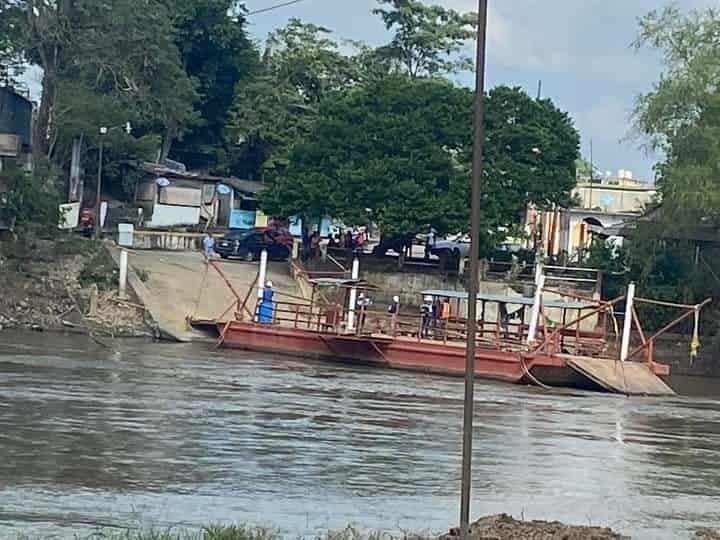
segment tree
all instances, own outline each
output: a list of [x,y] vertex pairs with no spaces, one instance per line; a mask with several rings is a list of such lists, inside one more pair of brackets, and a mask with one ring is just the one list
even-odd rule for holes
[[0,33],[0,86],[11,86],[16,82],[15,77],[16,73],[20,71],[20,65],[18,52],[16,49],[16,44],[19,39],[17,26],[15,22],[17,19],[17,14],[15,9],[9,0],[0,0]]
[[185,72],[197,82],[197,90],[200,96],[196,106],[200,118],[173,148],[172,155],[192,168],[225,170],[227,166],[227,145],[224,131],[237,87],[241,80],[245,85],[258,68],[258,51],[247,35],[246,24],[242,11],[236,0],[185,0],[180,2],[172,2],[169,7],[174,12],[175,42],[180,52]]
[[433,76],[463,70],[472,69],[473,63],[471,59],[457,56],[466,42],[474,37],[477,15],[473,13],[461,13],[435,5],[427,5],[419,0],[378,0],[380,4],[389,5],[389,8],[378,8],[373,11],[383,19],[387,29],[395,32],[392,41],[378,51],[381,55],[390,60],[412,77],[424,76]]
[[271,34],[268,39],[259,74],[252,80],[239,83],[227,127],[228,143],[237,145],[234,172],[253,178],[262,178],[269,172],[281,170],[287,162],[287,154],[292,146],[308,133],[309,127],[316,118],[320,100],[330,92],[356,84],[360,77],[359,63],[341,53],[337,42],[332,39],[328,29],[292,19],[287,26]]
[[[263,199],[264,209],[271,214],[312,216],[331,215],[351,223],[360,223],[372,218],[387,232],[416,232],[430,223],[441,232],[468,230],[473,93],[442,79],[413,78],[397,75],[380,79],[328,97],[321,105],[319,117],[306,139],[293,147],[285,173],[274,178]],[[487,96],[486,163],[482,208],[485,231],[518,225],[525,206],[530,201],[541,207],[568,202],[575,179],[574,163],[578,153],[579,137],[567,115],[556,109],[549,100],[535,101],[518,89],[499,87]]]
[[472,93],[441,80],[411,80],[402,76],[385,78],[329,97],[321,104],[320,115],[308,138],[294,147],[285,173],[274,178],[262,201],[265,210],[276,215],[299,215],[308,218],[330,215],[354,224],[368,220],[366,208],[386,232],[416,231],[428,223],[443,231],[450,229],[467,220],[467,200],[458,195],[464,188],[466,168],[460,163],[470,144],[470,125],[467,114],[472,108]]
[[[52,157],[58,130],[58,116],[63,110],[63,104],[57,101],[62,81],[78,82],[98,94],[110,95],[129,110],[127,114],[149,129],[162,129],[168,143],[182,132],[183,127],[194,118],[193,103],[196,97],[193,85],[182,68],[179,53],[173,41],[174,32],[167,8],[158,0],[147,0],[140,10],[134,0],[116,0],[108,5],[90,0],[6,0],[0,7],[0,19],[9,21],[17,31],[13,48],[26,62],[38,65],[43,70],[42,95],[34,130],[34,147],[37,162],[39,157]],[[97,126],[105,124],[102,118],[97,118]]]
[[579,155],[579,135],[568,114],[558,109],[549,99],[537,100],[533,99],[520,89],[502,86],[491,89],[486,99],[485,180],[482,205],[484,218],[492,228],[511,227],[517,224],[528,203],[532,203],[539,208],[544,209],[554,206],[568,206],[572,204],[571,191],[576,184],[575,162]]
[[692,227],[700,221],[720,224],[720,111],[720,42],[716,39],[720,29],[720,10],[710,9],[683,14],[675,6],[652,12],[640,20],[640,34],[636,42],[637,47],[648,46],[661,52],[664,59],[665,71],[652,90],[638,98],[635,112],[636,126],[648,139],[651,147],[665,154],[666,158],[656,169],[658,186],[662,195],[664,220],[674,227]]
[[[717,250],[692,240],[715,233],[720,223],[720,43],[717,38],[720,33],[720,11],[712,9],[684,13],[674,6],[649,13],[641,20],[636,47],[649,47],[661,52],[664,63],[664,71],[651,91],[638,97],[635,110],[635,121],[638,131],[647,138],[649,146],[665,156],[656,167],[656,182],[660,195],[660,204],[645,220],[641,220],[630,239],[628,254],[631,278],[637,281],[643,295],[652,295],[688,303],[699,301],[708,296],[720,297],[720,269]],[[659,312],[651,314],[657,322],[667,321],[668,313]]]

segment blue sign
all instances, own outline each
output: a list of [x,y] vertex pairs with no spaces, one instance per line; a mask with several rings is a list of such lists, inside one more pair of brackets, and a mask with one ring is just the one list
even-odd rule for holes
[[251,229],[255,226],[256,212],[254,211],[238,210],[232,210],[230,215],[229,228],[234,229]]
[[301,218],[293,216],[289,218],[289,229],[291,234],[295,237],[302,237],[302,222]]
[[606,194],[602,196],[600,201],[602,205],[606,207],[610,207],[614,202],[614,200],[615,200],[613,196],[609,194]]
[[231,188],[224,184],[220,183],[221,184],[218,184],[216,188],[217,192],[221,195],[225,195],[230,194],[231,190]]

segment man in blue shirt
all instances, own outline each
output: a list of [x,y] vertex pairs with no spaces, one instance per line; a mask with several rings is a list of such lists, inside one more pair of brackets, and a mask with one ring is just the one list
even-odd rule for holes
[[212,235],[208,232],[203,239],[203,247],[205,258],[210,259],[214,254],[215,240]]

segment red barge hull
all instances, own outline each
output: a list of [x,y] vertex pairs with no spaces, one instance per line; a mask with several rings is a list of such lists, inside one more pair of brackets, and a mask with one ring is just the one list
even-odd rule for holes
[[[465,371],[465,345],[458,343],[437,341],[405,337],[340,335],[317,332],[311,330],[239,321],[232,321],[225,323],[215,323],[224,347],[274,353],[334,361],[348,364],[365,365],[454,376],[463,376]],[[475,359],[475,373],[477,377],[521,384],[541,383],[545,385],[596,390],[604,390],[598,383],[572,367],[562,355],[505,350],[478,342]],[[654,362],[648,366],[655,375],[666,375],[670,372],[668,366]],[[615,361],[607,359],[608,364],[617,365]]]

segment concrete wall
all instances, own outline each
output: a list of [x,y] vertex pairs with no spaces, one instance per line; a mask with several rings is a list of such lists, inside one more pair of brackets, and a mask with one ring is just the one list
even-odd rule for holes
[[133,249],[151,250],[151,249],[171,251],[196,251],[202,249],[202,239],[204,235],[199,233],[179,233],[159,231],[135,230],[133,236]]
[[178,225],[195,225],[199,223],[200,215],[200,207],[195,207],[175,206],[159,204],[155,204],[153,211],[152,220],[146,224],[152,227],[166,227]]
[[202,197],[202,190],[200,189],[172,186],[168,186],[160,189],[158,197],[158,202],[162,204],[187,206],[198,207],[201,205]]

